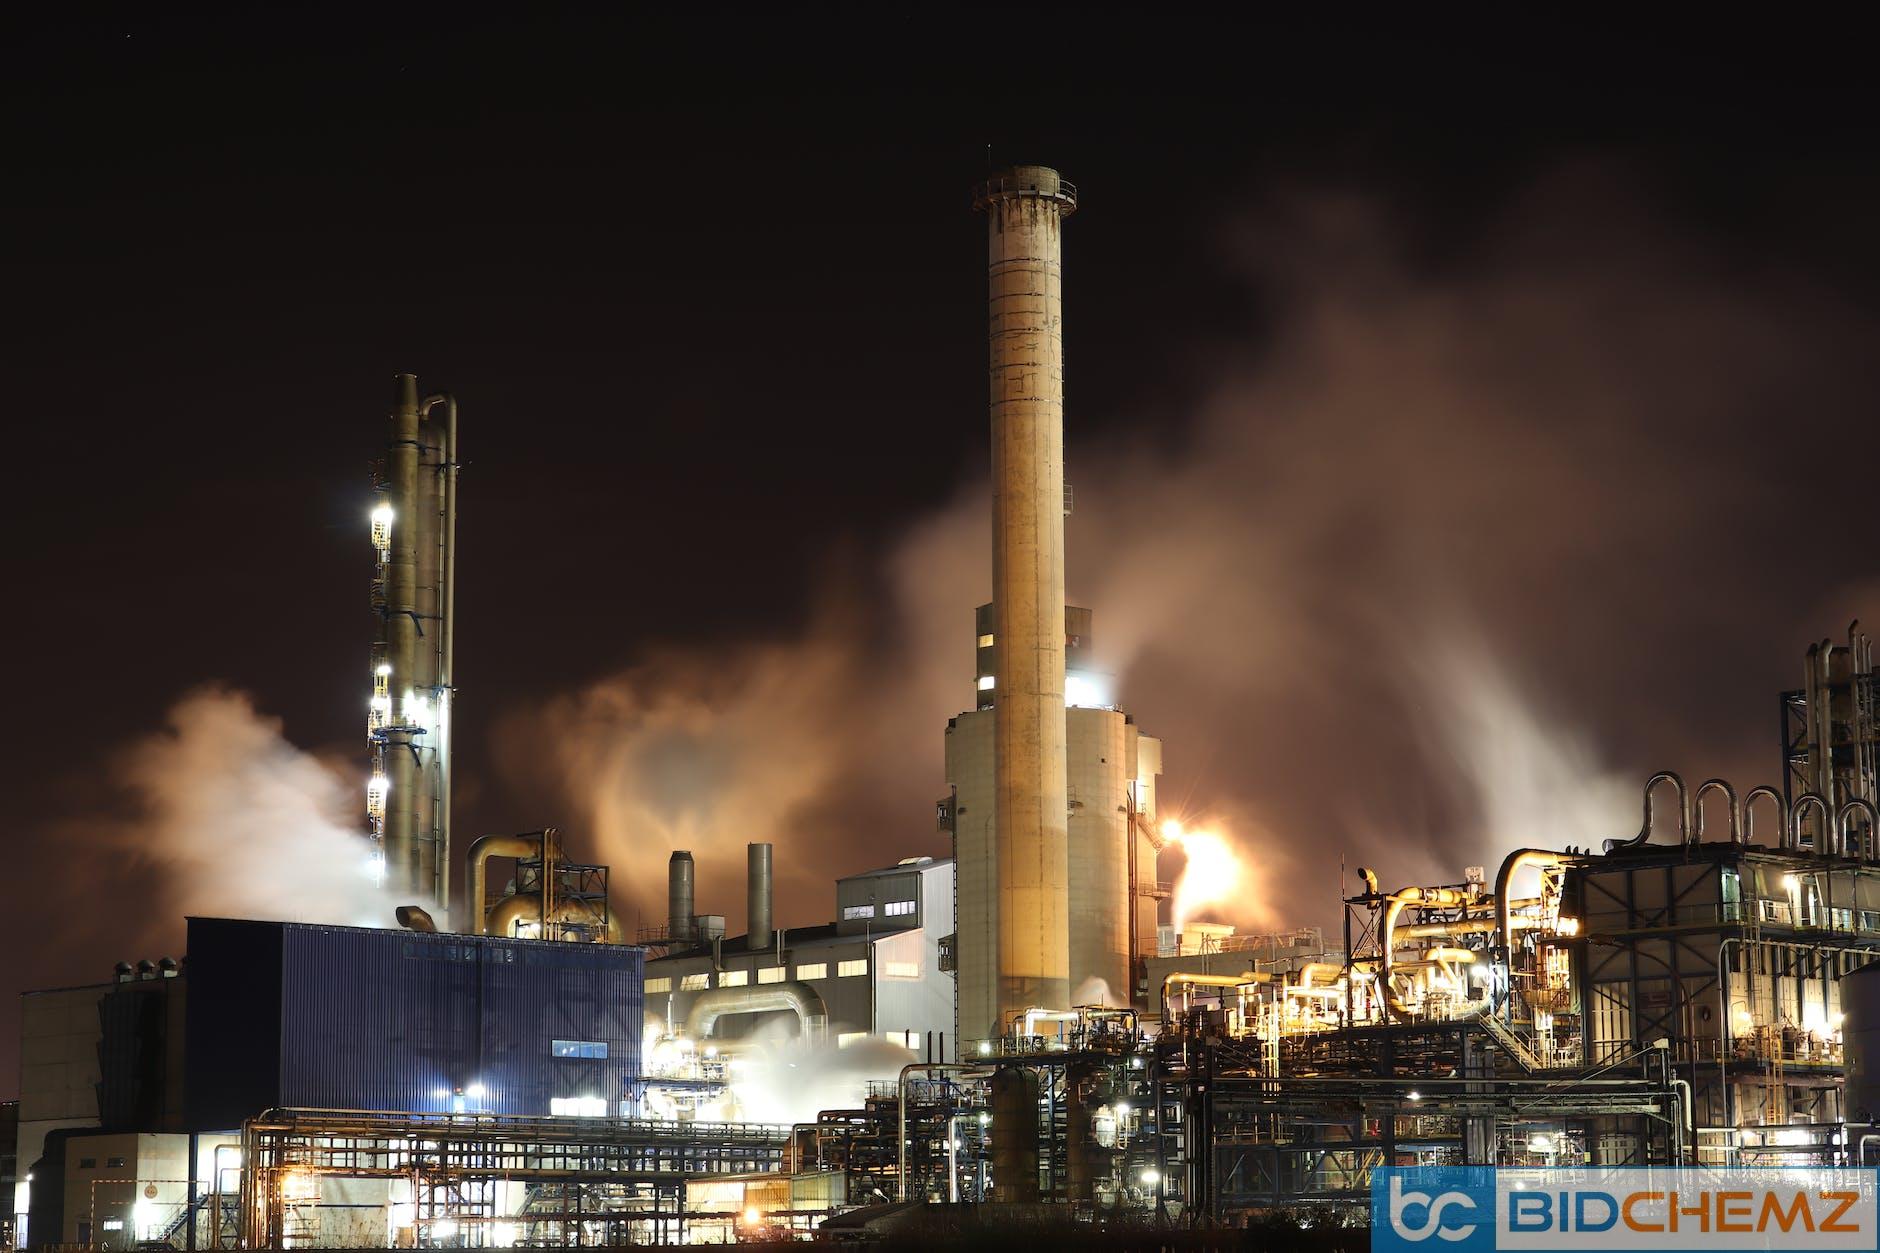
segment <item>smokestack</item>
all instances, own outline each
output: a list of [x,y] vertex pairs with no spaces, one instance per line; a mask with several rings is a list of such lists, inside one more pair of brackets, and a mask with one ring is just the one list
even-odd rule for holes
[[1017,166],[985,182],[976,191],[975,206],[988,220],[990,389],[992,453],[994,634],[999,666],[994,690],[996,787],[998,1002],[1001,1023],[1030,1006],[1069,1007],[1066,760],[1062,304],[1061,225],[1076,205],[1075,188],[1046,166]]
[[669,904],[668,937],[673,942],[690,942],[694,935],[694,861],[689,851],[680,850],[673,853],[669,861]]
[[761,951],[769,948],[773,939],[772,916],[773,883],[772,862],[773,846],[768,842],[748,844],[748,948],[753,951]]

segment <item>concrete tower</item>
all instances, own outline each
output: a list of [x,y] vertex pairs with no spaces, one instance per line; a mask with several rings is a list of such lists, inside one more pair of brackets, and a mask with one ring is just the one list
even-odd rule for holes
[[993,500],[993,575],[995,631],[1000,655],[995,732],[997,866],[999,903],[997,1008],[1001,1019],[1031,1006],[1069,1007],[1064,615],[1065,611],[1061,228],[1075,206],[1075,188],[1049,168],[1020,165],[980,185],[974,202],[988,220],[990,385]]

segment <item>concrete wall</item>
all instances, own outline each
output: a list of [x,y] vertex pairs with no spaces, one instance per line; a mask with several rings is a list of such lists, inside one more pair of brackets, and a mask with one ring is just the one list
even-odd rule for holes
[[1128,991],[1128,784],[1133,775],[1125,717],[1118,711],[1094,708],[1066,709],[1069,813],[1068,906],[1070,981],[1074,1003],[1127,1003]]
[[948,724],[945,745],[947,780],[956,795],[955,834],[957,887],[956,946],[958,1000],[955,1033],[963,1042],[973,1042],[998,1035],[997,969],[999,944],[998,871],[996,852],[996,795],[993,765],[995,712],[989,709],[960,714]]

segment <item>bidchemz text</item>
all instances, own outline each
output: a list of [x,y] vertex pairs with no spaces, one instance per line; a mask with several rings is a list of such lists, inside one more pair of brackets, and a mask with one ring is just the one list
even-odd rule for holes
[[1683,1250],[1876,1250],[1880,1245],[1876,1205],[1880,1174],[1870,1169],[1793,1167],[1775,1168],[1578,1168],[1400,1167],[1375,1170],[1372,1177],[1372,1243],[1375,1253],[1403,1253],[1411,1249],[1466,1253],[1512,1250],[1633,1250],[1667,1253]]

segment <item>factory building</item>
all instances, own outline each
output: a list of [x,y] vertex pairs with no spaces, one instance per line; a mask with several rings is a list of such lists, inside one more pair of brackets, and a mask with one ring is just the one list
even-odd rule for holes
[[[834,921],[813,927],[771,928],[738,936],[723,936],[721,917],[693,915],[692,941],[675,941],[645,966],[648,1013],[698,1041],[805,1035],[841,1044],[869,1036],[917,1050],[938,1045],[952,1029],[953,986],[942,966],[941,939],[952,930],[954,866],[951,860],[917,857],[836,880]],[[689,875],[690,857],[674,860]],[[769,918],[767,902],[753,916]]]
[[637,948],[524,939],[215,919],[189,920],[187,1105],[192,1130],[226,1129],[262,1110],[278,1107],[524,1115],[627,1114],[631,1082],[641,1069],[643,956]]
[[[1158,901],[1167,894],[1156,882],[1156,859],[1161,846],[1154,823],[1156,780],[1162,769],[1162,742],[1141,733],[1131,717],[1110,702],[1109,681],[1093,664],[1093,616],[1088,609],[1068,607],[1064,631],[1067,840],[1063,871],[1070,1003],[1127,1005],[1142,994],[1143,958],[1153,949]],[[975,613],[975,708],[948,721],[945,754],[949,797],[941,806],[942,824],[953,836],[959,865],[957,1038],[968,1044],[1000,1035],[996,939],[1001,921],[996,759],[1000,664],[993,606],[983,605]]]

